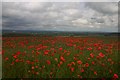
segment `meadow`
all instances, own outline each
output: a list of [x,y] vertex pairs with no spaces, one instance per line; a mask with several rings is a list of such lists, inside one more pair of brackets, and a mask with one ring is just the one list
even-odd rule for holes
[[117,46],[120,44],[117,37],[111,36],[103,37],[105,36],[83,36],[85,37],[79,36],[76,37],[72,36],[38,36],[40,37],[34,36],[25,36],[21,37],[3,37],[2,40],[2,78],[82,78],[99,78],[103,79],[103,80],[107,78],[114,79],[119,79],[120,75],[120,67],[119,69],[120,63],[120,57],[119,59],[120,53],[119,54],[120,47]]

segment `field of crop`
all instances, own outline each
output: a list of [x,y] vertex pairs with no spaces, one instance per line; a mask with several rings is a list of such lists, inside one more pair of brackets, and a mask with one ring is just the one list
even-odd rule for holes
[[120,76],[120,57],[119,59],[120,54],[119,52],[120,48],[118,46],[120,43],[117,38],[118,37],[67,37],[59,36],[53,37],[47,36],[39,37],[34,36],[30,37],[3,37],[2,40],[2,78],[104,78],[113,78],[118,79]]

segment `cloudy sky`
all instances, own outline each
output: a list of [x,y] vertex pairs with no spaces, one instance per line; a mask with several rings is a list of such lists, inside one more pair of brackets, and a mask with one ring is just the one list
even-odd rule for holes
[[2,29],[15,30],[46,30],[63,31],[91,31],[110,32],[118,32],[118,3],[116,2],[28,2],[3,2],[2,5],[2,25],[3,25]]

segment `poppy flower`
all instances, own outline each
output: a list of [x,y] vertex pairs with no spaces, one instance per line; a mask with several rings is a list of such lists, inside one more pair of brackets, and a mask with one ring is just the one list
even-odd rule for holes
[[94,74],[97,75],[97,73],[98,72],[94,71]]
[[64,62],[60,61],[60,65],[64,64],[62,63]]
[[20,55],[21,53],[19,50],[16,54],[16,55]]
[[44,53],[44,55],[47,55],[49,51],[47,49]]
[[60,51],[64,49],[62,48],[61,46],[59,49]]
[[93,60],[92,62],[93,66],[95,63]]
[[89,63],[86,63],[85,66],[88,67],[89,65]]
[[75,65],[75,62],[71,62],[71,64]]
[[71,72],[74,72],[74,68],[72,67],[70,68]]
[[80,60],[77,61],[78,64],[82,64],[82,61]]
[[46,60],[46,62],[49,66],[51,64],[50,60]]
[[112,61],[112,59],[110,58],[108,58],[108,62]]
[[118,77],[118,75],[116,74],[114,74],[113,78],[117,79]]
[[58,67],[60,67],[60,64],[58,64]]
[[7,56],[5,59],[6,61],[10,59],[8,58]]
[[105,55],[101,52],[100,51],[99,56],[103,58]]
[[86,49],[88,50],[92,50],[92,47],[88,48]]
[[82,67],[81,72],[84,72],[84,69]]
[[18,58],[17,60],[16,58],[15,62],[19,62]]
[[71,64],[66,65],[69,67],[71,67]]
[[91,53],[90,56],[92,59],[94,57],[93,53]]
[[63,56],[61,56],[60,59],[61,61],[65,62],[65,60]]
[[16,59],[17,57],[17,55],[12,56]]
[[87,59],[90,60],[90,58]]
[[101,50],[101,47],[98,47],[98,50]]
[[38,73],[40,72],[35,72],[36,75],[40,74]]
[[34,69],[34,66],[32,66],[32,69]]
[[38,68],[38,66],[35,66],[35,68]]

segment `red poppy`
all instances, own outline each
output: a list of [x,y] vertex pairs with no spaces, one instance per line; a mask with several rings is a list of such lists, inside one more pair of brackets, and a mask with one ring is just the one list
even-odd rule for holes
[[94,71],[94,74],[97,75],[97,73],[98,72]]
[[62,48],[61,46],[59,49],[60,51],[64,49]]
[[94,56],[93,52],[92,54],[91,52],[90,57],[93,58]]
[[46,60],[47,64],[50,65],[51,64],[50,60]]
[[74,68],[72,67],[70,68],[71,72],[74,72]]
[[64,64],[62,63],[64,62],[60,61],[60,65]]
[[10,59],[8,58],[7,56],[5,59],[6,61]]
[[90,60],[90,58],[87,59]]
[[35,66],[35,68],[38,68],[38,66]]
[[116,74],[114,74],[113,78],[117,79],[118,77],[118,75]]
[[88,50],[92,50],[92,47],[88,48],[86,49]]
[[72,65],[75,65],[75,62],[71,62]]
[[93,66],[95,63],[93,60],[92,62]]
[[105,55],[101,52],[100,51],[99,56],[103,58]]
[[15,58],[17,58],[17,55],[12,56]]
[[112,59],[110,58],[108,58],[108,62],[112,61]]
[[18,58],[17,60],[16,58],[15,62],[19,62]]
[[60,64],[58,64],[58,67],[60,67]]
[[32,69],[34,69],[34,66],[32,66]]
[[77,61],[78,64],[82,64],[82,61],[80,60]]
[[44,53],[44,55],[47,55],[49,51],[47,49]]
[[89,63],[86,63],[85,66],[88,67],[89,65]]
[[71,67],[71,64],[66,65],[69,67]]
[[82,67],[81,72],[84,72],[84,69]]
[[22,53],[19,51],[15,54],[18,55]]
[[63,56],[61,56],[60,59],[61,61],[65,62],[65,60]]

